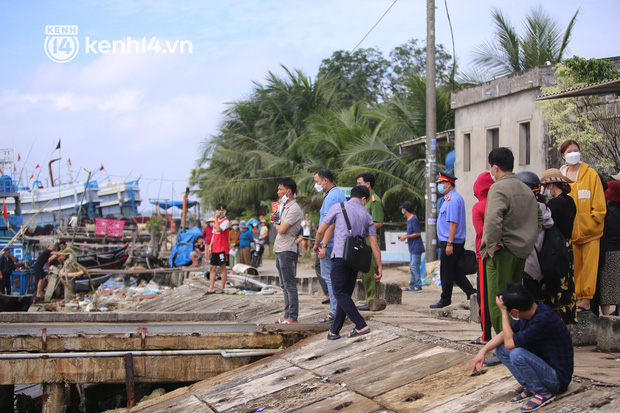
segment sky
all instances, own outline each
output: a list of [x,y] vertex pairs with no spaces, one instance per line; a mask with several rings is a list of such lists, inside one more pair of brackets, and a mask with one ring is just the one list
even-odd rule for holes
[[[392,4],[392,8],[358,47],[375,47],[385,53],[413,38],[423,40],[426,36],[426,0],[283,0],[241,1],[186,0],[30,1],[0,0],[0,149],[13,148],[15,158],[22,157],[17,167],[27,179],[33,172],[47,186],[47,162],[60,156],[63,183],[69,179],[68,159],[71,163],[71,179],[85,181],[87,169],[95,172],[95,181],[140,179],[143,202],[156,198],[180,200],[204,143],[216,132],[227,104],[250,94],[254,82],[263,82],[269,71],[282,74],[281,64],[315,78],[321,61],[337,50],[353,50]],[[581,9],[567,56],[577,55],[588,58],[618,56],[620,2],[616,0],[581,1],[569,0],[546,0],[543,8],[565,28],[577,9]],[[462,69],[471,65],[473,47],[493,37],[490,14],[493,7],[500,9],[516,28],[521,27],[526,13],[541,2],[530,1],[446,0],[454,32],[457,63]],[[445,1],[436,0],[436,41],[453,50]],[[142,211],[147,216],[153,208],[143,206]],[[71,31],[63,35],[58,26]],[[54,150],[60,140],[61,150]],[[156,54],[157,41],[161,47]]]

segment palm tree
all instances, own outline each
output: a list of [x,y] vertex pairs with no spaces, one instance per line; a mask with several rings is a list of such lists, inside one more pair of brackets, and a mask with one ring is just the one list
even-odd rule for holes
[[478,81],[503,76],[532,68],[549,62],[553,64],[561,61],[568,45],[579,11],[577,10],[564,31],[560,29],[559,23],[553,19],[540,7],[531,10],[526,17],[522,33],[518,32],[497,8],[492,10],[492,17],[495,27],[494,40],[486,41],[474,49],[474,69],[461,75],[465,81]]

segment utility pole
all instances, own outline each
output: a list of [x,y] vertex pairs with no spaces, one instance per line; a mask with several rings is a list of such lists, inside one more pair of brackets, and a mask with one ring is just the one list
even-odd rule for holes
[[426,235],[426,263],[437,260],[436,247],[437,249],[436,224],[437,218],[436,203],[437,197],[435,181],[437,173],[436,168],[437,143],[436,138],[436,88],[435,51],[435,4],[434,0],[427,0],[427,39],[426,46],[427,50],[426,69],[426,192],[426,210],[425,219],[426,223],[425,227]]

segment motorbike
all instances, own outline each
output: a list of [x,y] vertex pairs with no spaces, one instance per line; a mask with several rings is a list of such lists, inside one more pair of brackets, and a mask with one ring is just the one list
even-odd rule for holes
[[265,240],[259,240],[258,238],[254,238],[254,242],[251,243],[251,251],[252,249],[251,258],[251,265],[256,268],[257,268],[262,264],[262,260],[263,254],[265,250],[264,243],[265,245]]

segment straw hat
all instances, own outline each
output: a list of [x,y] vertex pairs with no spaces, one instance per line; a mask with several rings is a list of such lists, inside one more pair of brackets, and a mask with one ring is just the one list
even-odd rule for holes
[[551,168],[543,172],[540,179],[540,184],[545,185],[551,183],[556,183],[569,184],[574,182],[568,178],[560,172],[560,170],[555,168]]
[[237,220],[232,220],[231,223],[231,225],[239,225],[239,221]]
[[215,218],[213,216],[211,217],[205,221],[208,223],[209,222],[215,222]]

